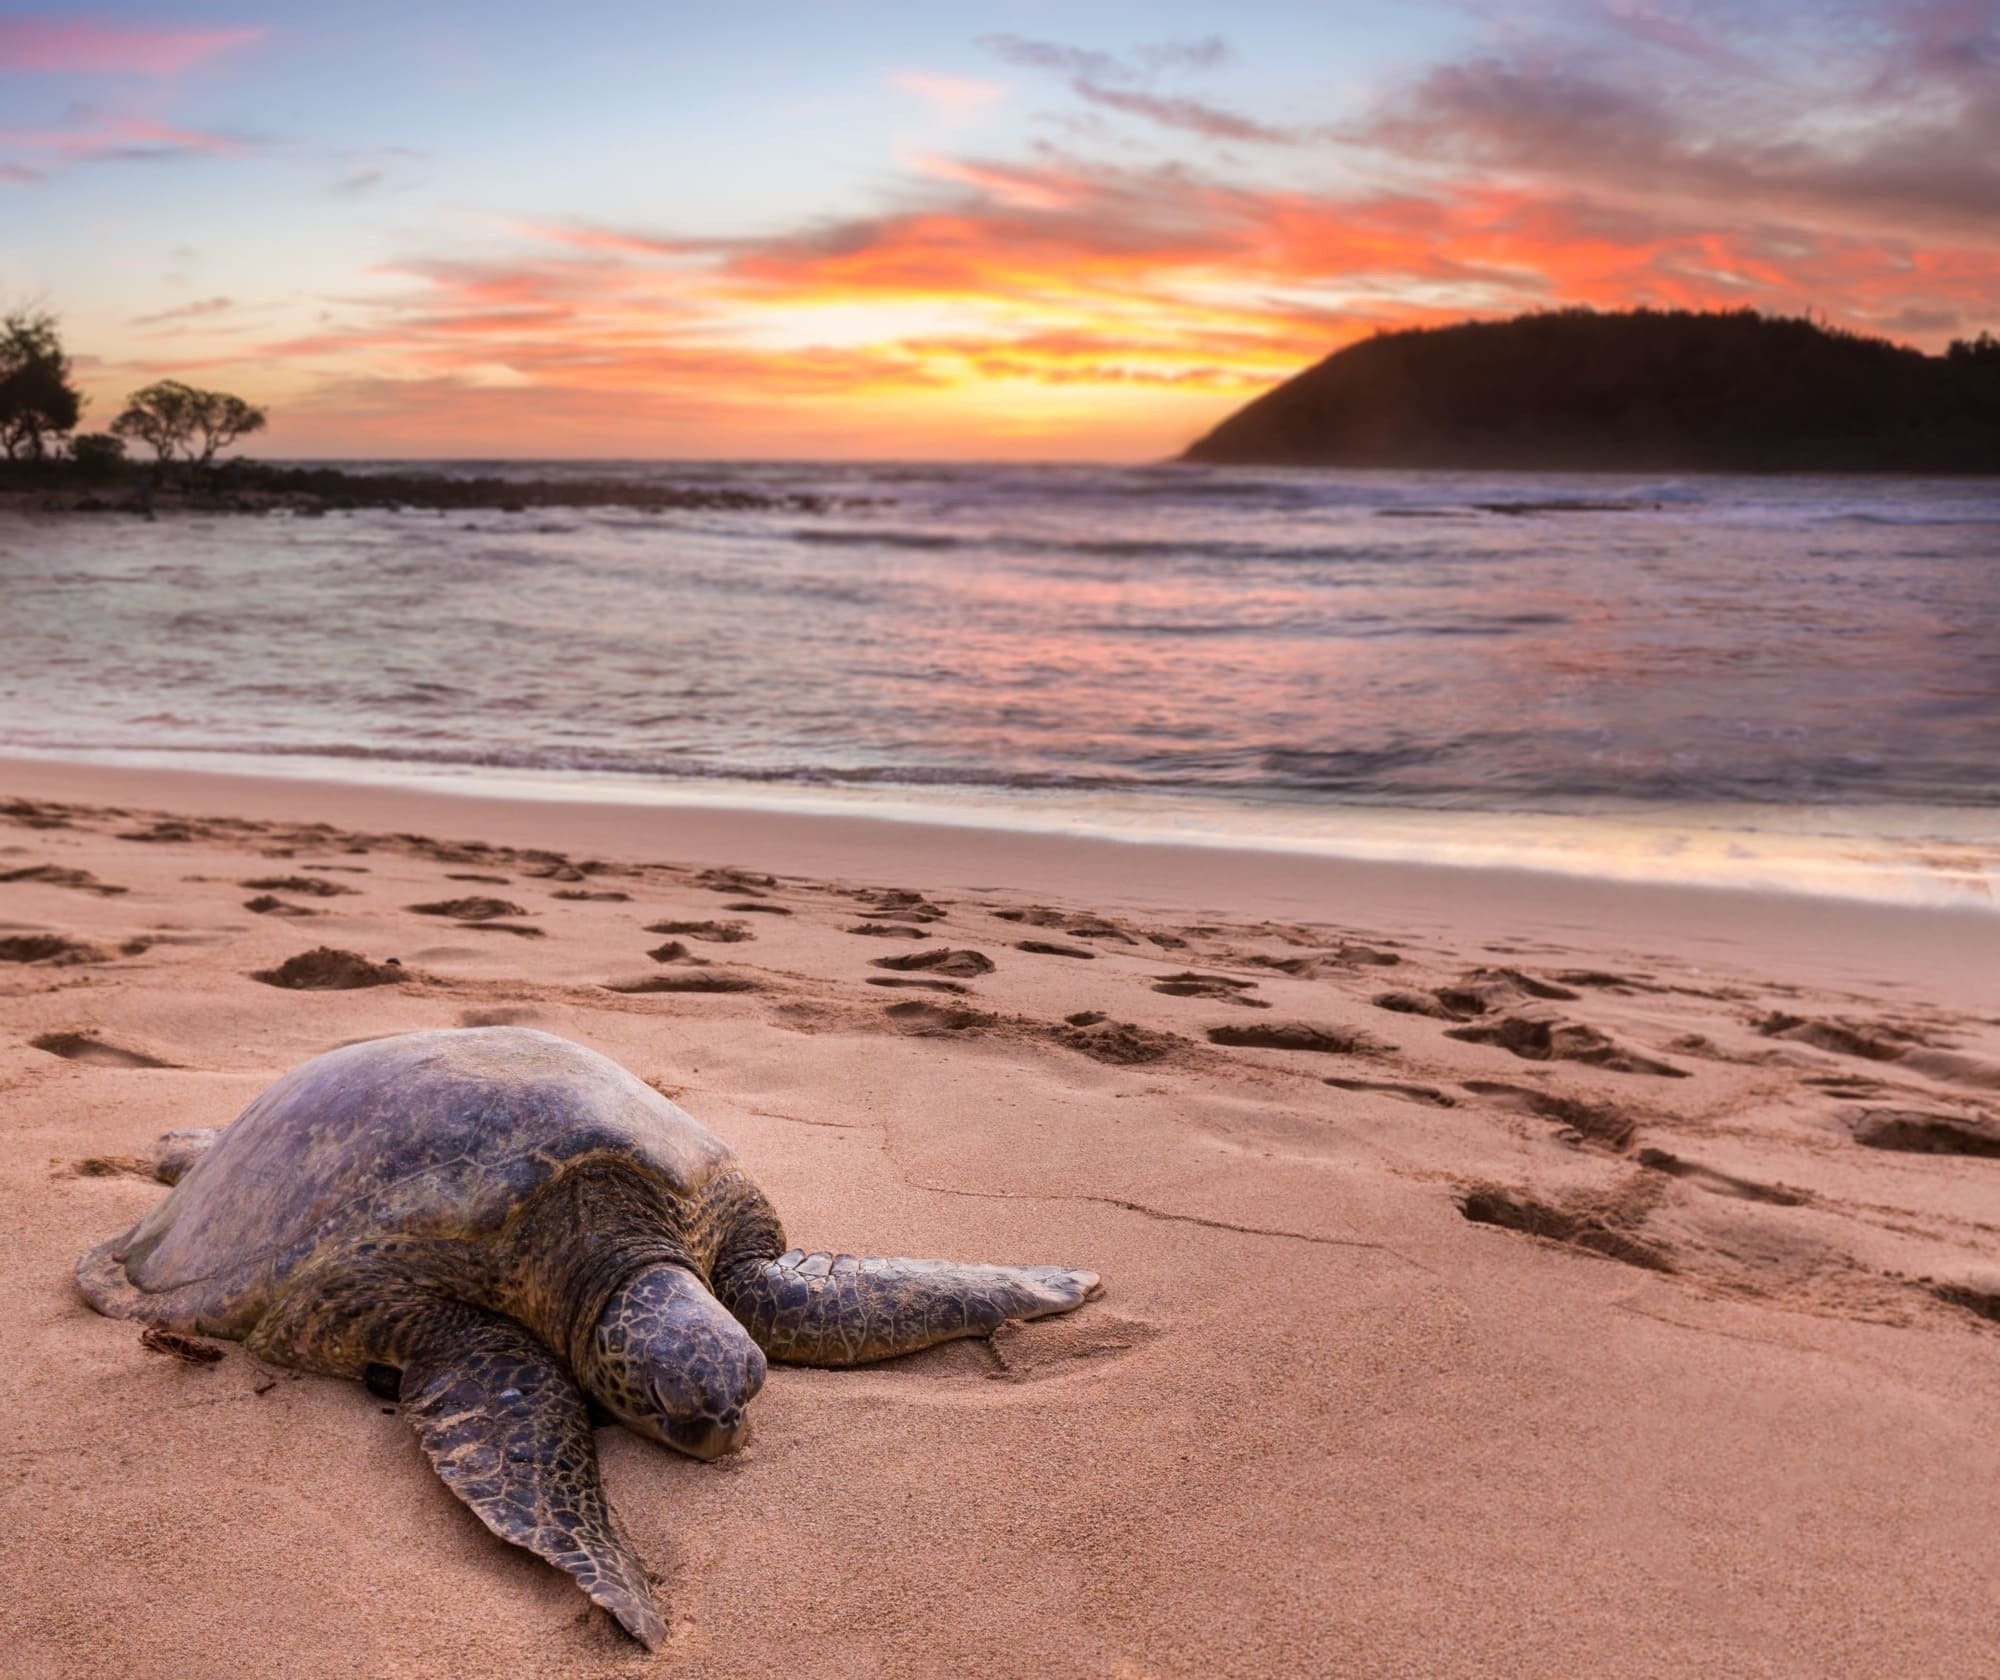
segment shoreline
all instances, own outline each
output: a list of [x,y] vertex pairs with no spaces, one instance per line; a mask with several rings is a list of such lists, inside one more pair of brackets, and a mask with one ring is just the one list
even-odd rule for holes
[[1967,989],[2000,1010],[2000,920],[1985,903],[1915,904],[1473,864],[1364,858],[929,822],[921,819],[704,802],[641,803],[565,795],[514,797],[453,787],[0,757],[0,798],[52,799],[166,812],[302,823],[335,814],[349,827],[472,835],[507,844],[853,878],[891,887],[911,878],[929,887],[1095,896],[1128,909],[1278,918],[1318,915],[1330,904],[1360,902],[1386,918],[1493,939],[1595,926],[1631,937],[1694,938],[1724,952],[1812,967],[1831,961],[1857,976],[1892,968],[1902,983]]
[[1213,790],[1010,788],[940,782],[844,781],[516,766],[289,751],[105,747],[53,749],[0,745],[0,765],[52,764],[125,773],[235,777],[465,798],[679,810],[705,809],[1089,839],[1113,843],[1480,870],[1501,869],[1566,878],[2000,912],[2000,813],[1982,806],[1694,804],[1534,810],[1316,801],[1276,794],[1231,799]]

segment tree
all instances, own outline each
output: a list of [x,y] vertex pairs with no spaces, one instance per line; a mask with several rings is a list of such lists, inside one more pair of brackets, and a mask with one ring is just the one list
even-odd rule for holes
[[180,382],[166,379],[131,394],[124,409],[111,423],[110,432],[121,439],[135,438],[153,448],[162,467],[190,447],[195,432],[194,413],[200,393]]
[[78,433],[70,441],[71,459],[78,473],[89,479],[105,479],[117,477],[125,463],[125,445],[121,438],[105,433]]
[[228,447],[243,437],[261,430],[266,426],[268,418],[266,411],[228,393],[201,392],[195,419],[202,446],[196,463],[200,468],[210,465],[219,451]]
[[111,424],[110,431],[119,438],[136,438],[153,448],[162,466],[178,457],[197,470],[211,465],[219,451],[267,425],[267,412],[231,394],[198,389],[174,380],[163,380],[130,395],[126,407]]
[[55,318],[45,312],[17,311],[0,320],[0,446],[8,459],[45,460],[51,442],[71,431],[80,417],[83,399],[70,381],[71,367],[60,341]]

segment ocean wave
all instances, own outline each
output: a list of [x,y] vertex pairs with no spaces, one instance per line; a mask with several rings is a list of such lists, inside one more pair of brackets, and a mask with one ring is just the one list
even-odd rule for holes
[[1330,806],[1518,812],[1581,807],[1854,806],[1930,807],[1945,810],[2000,810],[2000,786],[1906,776],[1888,764],[1861,778],[1852,762],[1805,763],[1730,772],[1612,767],[1592,773],[1574,765],[1537,771],[1507,760],[1521,747],[1521,737],[1497,731],[1372,748],[1273,747],[1246,752],[1135,755],[1134,765],[1085,771],[974,764],[732,761],[688,753],[653,753],[570,746],[479,747],[467,744],[359,743],[296,738],[258,741],[189,735],[54,739],[0,731],[0,751],[365,764],[576,777],[623,777],[668,784],[731,783],[807,789],[950,789],[991,794],[1114,793],[1296,800],[1308,796]]

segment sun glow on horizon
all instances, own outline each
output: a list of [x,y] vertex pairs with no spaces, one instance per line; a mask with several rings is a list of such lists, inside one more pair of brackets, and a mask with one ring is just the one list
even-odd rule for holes
[[[720,21],[676,41],[681,98],[640,97],[640,71],[525,11],[460,11],[432,54],[387,71],[359,43],[396,23],[370,6],[352,44],[282,17],[221,25],[175,17],[0,20],[0,209],[21,232],[0,259],[0,299],[40,299],[59,309],[96,417],[154,377],[224,382],[275,408],[267,452],[1157,457],[1174,451],[1257,392],[1372,330],[1553,306],[1764,307],[1925,345],[2000,323],[2000,92],[1978,66],[2000,60],[2000,6],[1878,4],[1832,22],[1799,3],[1726,20],[1715,7],[1606,8],[1555,0],[1540,23],[1500,31],[1439,5],[1307,23],[1289,9],[1252,4],[1221,37],[1151,40],[1140,25],[1089,46],[860,16],[844,34],[800,14],[796,51],[755,48]],[[552,71],[565,62],[590,91],[559,96]]]

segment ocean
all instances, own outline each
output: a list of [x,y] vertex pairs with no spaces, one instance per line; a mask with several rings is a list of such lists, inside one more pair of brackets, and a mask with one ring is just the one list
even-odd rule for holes
[[443,466],[533,478],[606,476],[832,494],[847,504],[815,515],[567,510],[136,518],[0,518],[0,753],[371,779],[549,796],[760,804],[1169,840],[1990,905],[2000,882],[2000,480],[1636,477],[1066,466],[524,463]]

